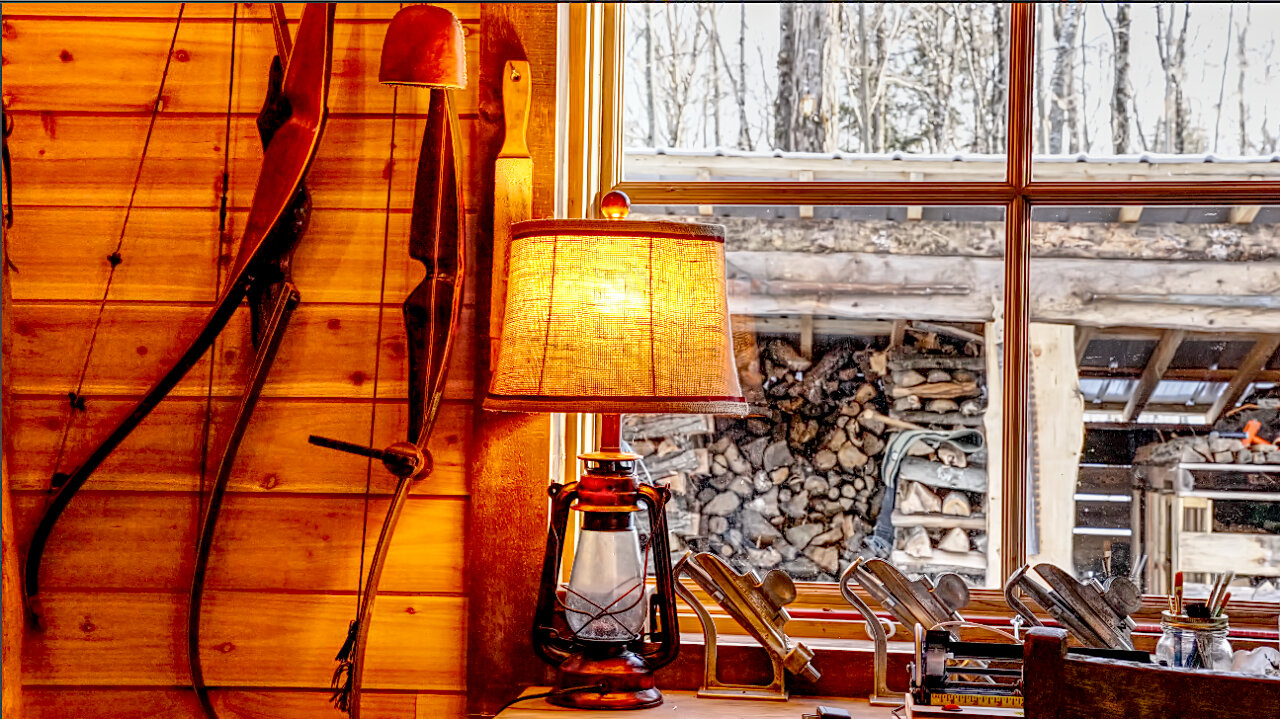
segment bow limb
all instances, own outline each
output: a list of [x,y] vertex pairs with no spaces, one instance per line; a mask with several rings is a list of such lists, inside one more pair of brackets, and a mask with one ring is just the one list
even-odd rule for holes
[[239,252],[229,283],[218,299],[202,329],[175,364],[150,388],[136,407],[68,477],[47,508],[34,533],[26,557],[24,583],[29,614],[38,619],[39,572],[44,548],[58,519],[76,493],[98,467],[168,393],[184,377],[216,339],[252,286],[271,247],[267,241],[276,222],[286,213],[317,150],[327,110],[326,104],[332,58],[333,4],[311,4],[304,10],[298,33],[297,49],[284,76],[283,90],[292,112],[266,151]]
[[[238,451],[294,309],[300,300],[300,295],[291,280],[290,265],[294,249],[307,227],[311,206],[305,185],[299,185],[287,212],[271,230],[264,247],[263,269],[248,291],[253,344],[257,349],[248,384],[244,391],[202,515],[190,588],[187,617],[187,655],[192,687],[206,719],[218,719],[204,679],[200,651],[201,608],[208,563],[224,496]],[[283,91],[284,64],[289,58],[291,39],[284,21],[283,6],[272,4],[273,27],[278,53],[271,61],[268,76],[268,91],[256,123],[264,150],[268,149],[276,133],[289,119],[291,110]]]
[[300,297],[291,284],[286,283],[286,288],[279,295],[254,362],[250,382],[243,396],[226,446],[224,450],[202,519],[189,597],[187,625],[188,659],[193,689],[207,719],[217,719],[204,679],[199,650],[202,597],[206,572],[218,516],[237,452],[287,326],[288,320]]
[[[403,307],[409,348],[409,413],[408,441],[424,453],[443,398],[450,356],[461,322],[461,309],[466,262],[460,190],[457,180],[458,142],[456,119],[447,90],[432,90],[415,184],[408,253],[426,267],[425,279],[408,295]],[[354,719],[359,719],[366,648],[381,574],[397,523],[414,479],[428,476],[431,464],[428,459],[426,470],[400,478],[374,550],[357,620],[351,629],[349,654],[338,672],[349,671],[349,685],[336,691],[335,700]]]

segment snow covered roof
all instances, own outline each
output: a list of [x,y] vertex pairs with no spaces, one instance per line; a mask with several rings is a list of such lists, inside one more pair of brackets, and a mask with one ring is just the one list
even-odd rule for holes
[[[839,151],[828,153],[769,151],[751,151],[720,147],[705,149],[664,148],[629,148],[623,151],[626,157],[662,156],[688,158],[773,158],[793,160],[827,160],[905,162],[944,162],[1005,163],[1007,157],[1003,154],[961,153],[938,154],[894,152],[890,153],[860,153]],[[1057,155],[1041,154],[1033,155],[1033,162],[1058,163],[1154,164],[1198,164],[1202,163],[1245,164],[1280,163],[1280,153],[1252,156],[1220,156],[1212,153],[1198,154],[1147,153],[1114,155],[1062,154]]]

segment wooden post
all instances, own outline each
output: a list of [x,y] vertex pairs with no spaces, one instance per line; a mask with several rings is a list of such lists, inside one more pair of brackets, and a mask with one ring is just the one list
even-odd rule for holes
[[[25,623],[19,566],[18,549],[15,540],[14,523],[9,481],[8,460],[11,453],[13,431],[8,431],[3,434],[3,446],[0,450],[0,503],[2,507],[0,546],[3,574],[2,588],[3,592],[2,714],[5,719],[21,717],[21,656]],[[9,382],[11,376],[9,364],[10,352],[4,351],[0,360],[0,374],[3,378],[0,388],[0,403],[4,417],[0,420],[4,427],[12,427],[10,420]],[[2,287],[1,301],[7,310],[11,303],[11,286],[8,267],[6,262],[0,280]],[[2,310],[3,337],[12,338],[12,312]],[[3,240],[6,245],[9,239],[7,229]],[[0,255],[7,256],[0,247]]]
[[[547,523],[547,487],[550,475],[550,415],[486,412],[479,407],[488,385],[488,338],[495,229],[493,203],[482,202],[477,233],[477,339],[486,345],[476,356],[485,360],[485,366],[477,367],[474,439],[469,460],[470,500],[466,563],[468,579],[467,672],[468,715],[489,716],[526,686],[547,682],[549,668],[533,653],[531,637]],[[483,33],[479,66],[470,73],[479,79],[480,131],[468,170],[478,175],[475,187],[495,187],[495,164],[504,135],[502,93],[505,65],[512,60],[528,60],[533,69],[527,141],[534,169],[530,215],[542,218],[554,214],[555,176],[556,76],[557,8],[551,4],[486,4],[481,9]],[[507,211],[510,221],[522,219]]]

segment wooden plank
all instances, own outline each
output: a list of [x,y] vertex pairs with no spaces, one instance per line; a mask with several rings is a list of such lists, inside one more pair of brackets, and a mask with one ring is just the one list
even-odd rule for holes
[[[383,257],[385,214],[381,209],[315,213],[293,260],[293,277],[305,303],[377,303],[384,277],[388,302],[408,293],[413,272],[407,254],[408,213],[395,213],[390,216],[388,259],[384,276]],[[10,248],[10,258],[20,270],[11,283],[16,301],[77,300],[96,303],[101,300],[109,269],[106,257],[116,246],[123,209],[30,207],[22,210],[22,235]],[[208,210],[135,208],[122,253],[124,261],[117,266],[111,289],[111,301],[210,302],[217,280],[217,212]],[[76,242],[65,241],[65,228],[77,227]],[[242,227],[244,214],[231,213],[232,226]]]
[[[794,702],[781,702],[763,701],[745,702],[735,698],[711,698],[699,697],[692,691],[664,692],[665,700],[663,706],[629,712],[627,716],[642,717],[665,717],[677,715],[684,719],[718,719],[731,716],[743,719],[790,719],[796,716],[798,711],[794,704],[802,702],[806,708],[816,704],[846,710],[853,719],[882,719],[888,716],[888,710],[870,707],[865,701],[845,698],[810,697]],[[548,719],[562,715],[565,710],[550,704],[543,698],[520,703],[497,715],[500,719]],[[616,712],[601,710],[580,710],[573,714],[582,719],[605,719],[616,716]],[[546,691],[544,687],[527,689],[526,693]]]
[[[551,419],[548,415],[478,411],[468,469],[474,495],[502,500],[471,502],[468,518],[468,614],[471,630],[466,639],[468,715],[490,715],[521,688],[542,680],[547,667],[533,652],[529,636],[545,544],[547,520],[546,488],[550,470]],[[477,74],[481,107],[500,108],[505,63],[509,60],[527,59],[532,69],[527,141],[534,167],[531,210],[533,218],[555,214],[557,98],[556,70],[559,60],[557,23],[560,7],[543,3],[511,4],[485,3],[482,8],[483,48]],[[502,141],[504,119],[499,111],[484,114],[470,165],[488,191],[496,191],[495,163]],[[488,327],[487,293],[483,283],[493,270],[494,216],[493,208],[483,208],[477,234],[476,266],[482,289],[478,296],[480,326]],[[487,376],[488,346],[476,353],[477,374]]]
[[1082,326],[1076,326],[1075,331],[1074,350],[1076,363],[1078,367],[1083,360],[1087,351],[1088,347],[1097,334],[1097,329],[1092,327]]
[[1140,205],[1126,205],[1119,208],[1118,221],[1122,223],[1134,223],[1138,222],[1142,214],[1144,208]]
[[1124,719],[1153,717],[1216,717],[1220,719],[1255,719],[1268,706],[1280,706],[1280,683],[1267,678],[1201,669],[1179,669],[1100,658],[1067,656],[1067,632],[1056,628],[1031,628],[1024,648],[1026,719],[1068,719],[1085,716],[1100,719]]
[[801,315],[800,348],[800,352],[801,356],[807,359],[811,359],[812,355],[814,335],[814,317],[810,314]]
[[1232,224],[1251,224],[1261,210],[1261,205],[1240,205],[1229,208],[1228,222]]
[[[5,105],[15,111],[139,113],[150,114],[174,28],[172,21],[122,18],[105,22],[93,19],[60,18],[38,19],[5,20]],[[427,93],[397,92],[379,85],[377,79],[385,22],[348,21],[335,23],[333,51],[336,60],[327,104],[332,113],[391,113],[393,100],[398,94],[398,111],[411,114],[426,114]],[[225,114],[230,60],[230,22],[182,22],[165,87],[164,109],[168,112]],[[236,33],[236,85],[232,100],[233,112],[256,114],[265,95],[268,67],[276,49],[269,23],[255,23]],[[476,113],[475,91],[458,91],[458,113]],[[466,41],[468,65],[476,68],[480,32],[469,32]]]
[[969,417],[956,412],[940,413],[921,411],[915,411],[897,412],[890,409],[889,416],[893,418],[921,425],[965,426],[972,427],[982,427],[985,421],[981,415]]
[[1212,532],[1183,532],[1178,535],[1179,562],[1174,569],[1189,572],[1219,572],[1231,570],[1241,575],[1254,576],[1280,576],[1280,535]]
[[928,528],[947,528],[958,527],[963,529],[982,530],[987,529],[986,516],[960,516],[930,513],[926,514],[905,514],[895,511],[892,516],[892,523],[896,527],[922,526]]
[[[191,690],[176,688],[116,688],[36,687],[26,689],[25,719],[120,719],[124,717],[155,719],[204,719],[199,705]],[[338,713],[329,703],[330,691],[326,689],[304,690],[258,690],[254,691],[214,689],[211,693],[215,709],[220,719],[295,719],[299,717],[337,717]],[[466,699],[461,693],[426,693],[379,690],[362,693],[362,710],[384,719],[407,719],[461,717]]]
[[[24,612],[23,608],[21,559],[15,539],[15,525],[11,499],[11,460],[13,456],[13,405],[10,392],[11,376],[10,352],[4,351],[0,357],[0,428],[10,428],[0,434],[0,575],[0,603],[3,607],[0,641],[2,672],[0,676],[0,715],[18,717],[22,714],[23,695],[21,683]],[[0,264],[0,307],[7,308],[12,304],[12,278],[14,274],[6,264]],[[0,312],[0,328],[6,347],[12,334],[12,312]],[[0,254],[7,253],[9,234],[6,227],[0,235]]]
[[985,553],[977,552],[952,552],[934,548],[930,557],[922,558],[911,556],[902,551],[897,550],[893,551],[891,560],[894,565],[904,570],[919,569],[927,567],[934,571],[948,571],[985,572],[987,565],[987,558]]
[[915,481],[934,487],[985,493],[987,489],[987,477],[985,469],[978,467],[952,467],[916,457],[905,457],[902,462],[898,478],[899,483],[906,480]]
[[[370,492],[379,497],[391,494],[396,480],[376,463],[371,466],[362,458],[310,446],[305,438],[312,433],[360,442],[369,440],[371,413],[377,426],[371,440],[380,447],[403,438],[407,425],[407,401],[378,402],[376,409],[367,402],[298,400],[265,398],[258,403],[228,485],[231,492],[281,493],[364,493],[368,476]],[[166,399],[98,469],[86,487],[90,490],[160,491],[198,492],[205,398]],[[62,397],[26,397],[15,400],[5,437],[12,442],[12,481],[14,490],[47,490],[54,468],[68,406]],[[414,485],[414,494],[458,495],[467,493],[465,466],[472,411],[468,403],[445,401],[428,447],[434,462],[433,474]],[[73,423],[61,469],[75,464],[134,404],[131,398],[89,398],[87,415]],[[220,452],[235,411],[234,399],[214,403],[214,427],[209,446]]]
[[[41,592],[46,628],[23,648],[27,684],[56,685],[169,686],[189,684],[185,653],[185,594],[91,592]],[[355,608],[355,596],[216,591],[205,596],[202,653],[206,678],[211,686],[267,688],[328,688],[332,677],[334,655],[344,639]],[[371,630],[365,685],[375,688],[418,690],[454,690],[462,685],[466,600],[458,597],[380,596]]]
[[1209,411],[1206,418],[1207,423],[1212,425],[1227,411],[1234,407],[1250,384],[1255,381],[1258,374],[1280,347],[1280,335],[1266,335],[1258,338],[1222,392],[1215,401]]
[[1160,339],[1151,354],[1141,377],[1132,392],[1122,412],[1121,422],[1133,422],[1141,413],[1173,358],[1186,334],[1184,330],[1169,330],[1161,334]]
[[[171,20],[176,16],[178,3],[102,3],[80,4],[30,3],[4,3],[4,15],[5,19],[66,17],[85,18],[148,18]],[[389,20],[399,9],[398,5],[383,3],[344,3],[338,5],[336,13],[338,21],[355,20]],[[186,8],[184,18],[200,18],[229,19],[231,15],[230,3],[190,3]],[[463,23],[478,21],[480,13],[478,3],[433,3],[451,10]],[[241,23],[264,23],[270,20],[265,4],[249,3],[239,9]],[[285,15],[293,22],[300,16],[302,3],[285,3]]]
[[[105,113],[65,114],[46,112],[13,114],[15,129],[10,142],[15,179],[14,198],[16,206],[71,206],[124,208],[128,203],[149,123],[147,116],[114,117]],[[328,210],[357,208],[382,212],[387,205],[388,170],[392,180],[391,209],[407,213],[411,207],[413,184],[425,118],[402,115],[395,120],[395,146],[393,158],[391,117],[331,116],[306,182],[313,201],[313,218],[320,218]],[[221,115],[192,116],[163,113],[157,121],[138,181],[135,207],[198,208],[206,210],[215,229],[220,200],[226,118]],[[228,202],[231,209],[242,213],[249,207],[261,164],[262,151],[253,115],[233,118],[230,149]],[[474,175],[463,173],[461,183],[466,207],[478,202]],[[472,146],[476,120],[460,119],[460,141],[465,149]],[[228,224],[237,236],[244,225],[243,216]],[[108,233],[114,242],[119,233],[119,219]]]
[[893,351],[901,347],[905,338],[906,321],[901,319],[893,320],[888,350]]
[[[362,497],[320,497],[229,493],[217,528],[206,580],[206,588],[269,591],[355,592],[360,573],[362,525],[366,557],[372,552],[389,499],[373,499],[367,509]],[[78,494],[61,518],[45,555],[42,586],[45,590],[85,590],[114,589],[184,592],[189,588],[200,495],[193,493],[138,494],[86,490]],[[409,499],[389,553],[381,589],[388,592],[423,593],[457,593],[463,581],[465,498],[420,498]],[[15,496],[18,542],[26,545],[48,499],[44,492],[26,492]]]
[[[359,305],[319,305],[303,303],[295,312],[262,396],[267,397],[297,397],[372,398],[375,367],[381,374],[377,382],[378,397],[404,397],[407,393],[406,335],[398,303],[384,307]],[[139,397],[171,364],[203,325],[207,312],[201,307],[148,304],[109,304],[105,310],[82,393]],[[14,303],[15,335],[8,347],[14,358],[13,391],[20,394],[62,395],[75,386],[98,311],[97,303]],[[253,354],[249,333],[248,309],[238,311],[215,347],[216,362],[212,390],[215,396],[240,396]],[[452,355],[446,397],[452,399],[470,397],[473,389],[473,334],[462,333]],[[171,396],[206,396],[208,392],[208,353],[175,389]],[[472,308],[464,307],[463,325],[469,327]]]

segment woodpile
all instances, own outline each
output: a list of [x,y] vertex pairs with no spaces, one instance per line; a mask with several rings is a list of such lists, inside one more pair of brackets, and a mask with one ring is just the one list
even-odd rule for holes
[[1146,445],[1136,451],[1134,464],[1163,465],[1181,463],[1202,463],[1280,465],[1280,447],[1271,442],[1257,443],[1245,446],[1240,438],[1219,436],[1216,432],[1208,435],[1174,438],[1165,442]]
[[[948,342],[931,333],[932,347],[921,343],[889,353],[853,339],[815,343],[812,359],[803,355],[794,341],[775,336],[738,346],[738,363],[754,414],[743,419],[631,414],[624,419],[623,434],[653,480],[668,482],[674,494],[667,513],[675,550],[712,551],[744,567],[765,571],[780,567],[798,580],[835,581],[841,568],[858,555],[879,514],[884,488],[880,471],[885,445],[895,432],[914,427],[922,419],[943,430],[978,425],[985,405],[981,358],[964,353],[981,347],[970,340]],[[903,463],[903,489],[894,518],[909,517],[898,531],[898,554],[913,550],[912,565],[923,570],[935,554],[946,568],[982,573],[971,555],[985,550],[984,499],[986,488],[984,453],[969,455],[947,446],[926,448]]]
[[[902,570],[930,573],[954,571],[981,583],[985,574],[987,541],[985,512],[987,487],[986,450],[968,454],[952,442],[931,444],[916,440],[901,463],[897,479],[898,493],[893,519],[896,546],[891,559]],[[981,429],[986,406],[981,337],[963,330],[935,324],[915,323],[914,343],[886,354],[883,360],[884,374],[882,384],[890,401],[889,418],[931,430]]]

